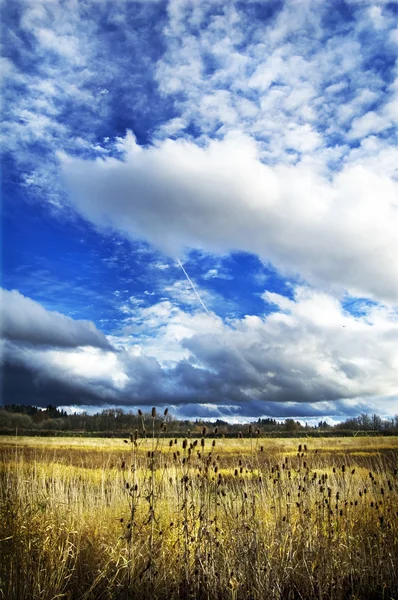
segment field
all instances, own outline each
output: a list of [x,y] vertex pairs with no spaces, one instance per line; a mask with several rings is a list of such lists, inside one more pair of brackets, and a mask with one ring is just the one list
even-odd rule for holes
[[257,439],[221,439],[213,432],[202,437],[171,440],[152,434],[143,440],[135,433],[127,440],[103,439],[2,437],[0,443],[0,597],[8,600],[41,599],[186,599],[300,599],[369,600],[398,598],[398,438],[391,437],[315,439]]

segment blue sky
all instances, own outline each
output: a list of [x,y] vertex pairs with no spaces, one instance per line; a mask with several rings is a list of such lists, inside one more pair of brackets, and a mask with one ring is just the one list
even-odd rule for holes
[[303,0],[232,2],[174,0],[170,1],[18,0],[3,3],[1,167],[2,185],[2,401],[63,406],[91,410],[111,406],[130,408],[169,405],[177,416],[238,419],[263,417],[337,420],[366,411],[387,416],[397,414],[398,320],[398,149],[398,5],[392,2]]

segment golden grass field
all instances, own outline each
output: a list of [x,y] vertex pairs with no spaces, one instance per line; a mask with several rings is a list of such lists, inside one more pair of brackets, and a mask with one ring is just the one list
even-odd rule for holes
[[0,597],[4,599],[165,599],[273,599],[398,600],[398,437],[372,437],[300,439],[225,439],[209,436],[174,440],[158,437],[143,439],[133,437],[126,442],[122,439],[0,437]]

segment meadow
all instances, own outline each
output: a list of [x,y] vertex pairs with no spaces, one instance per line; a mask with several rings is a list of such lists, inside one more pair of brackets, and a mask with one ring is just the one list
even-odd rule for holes
[[394,437],[306,439],[263,439],[253,429],[248,438],[224,439],[215,431],[203,431],[201,436],[169,439],[163,431],[152,431],[149,421],[147,437],[136,431],[124,439],[0,437],[0,597],[7,600],[104,599],[275,599],[388,600],[398,599],[398,439]]

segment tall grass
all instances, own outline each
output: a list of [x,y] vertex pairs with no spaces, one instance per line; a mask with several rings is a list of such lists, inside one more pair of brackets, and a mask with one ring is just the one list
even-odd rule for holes
[[398,440],[358,439],[340,441],[324,440],[260,440],[252,430],[250,439],[225,440],[204,430],[202,437],[173,440],[165,439],[164,427],[155,432],[153,415],[140,431],[133,432],[127,442],[111,440],[108,451],[102,443],[82,446],[47,443],[3,440],[0,452],[0,597],[8,600],[73,598],[244,599],[396,599],[398,591],[398,479],[397,472]]

